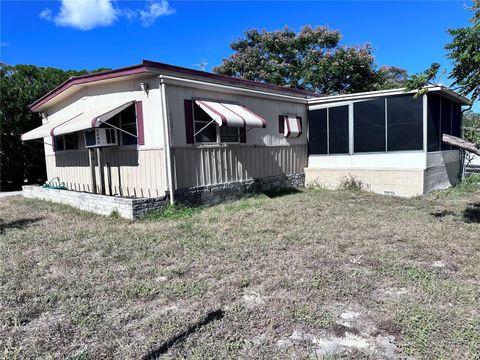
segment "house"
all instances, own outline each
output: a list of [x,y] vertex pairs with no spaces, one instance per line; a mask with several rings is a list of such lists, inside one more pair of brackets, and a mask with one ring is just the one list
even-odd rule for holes
[[355,177],[370,190],[387,194],[411,196],[456,183],[460,167],[459,152],[440,143],[441,133],[460,134],[461,117],[460,106],[469,103],[467,99],[444,87],[430,87],[427,95],[417,98],[398,90],[331,96],[321,96],[300,90],[240,79],[145,60],[139,65],[71,78],[29,106],[31,110],[42,115],[43,125],[22,135],[22,141],[43,139],[48,179],[58,178],[72,192],[28,186],[24,190],[25,195],[63,202],[101,213],[109,213],[113,209],[130,218],[167,202],[212,203],[266,190],[315,184],[335,188],[348,176]]

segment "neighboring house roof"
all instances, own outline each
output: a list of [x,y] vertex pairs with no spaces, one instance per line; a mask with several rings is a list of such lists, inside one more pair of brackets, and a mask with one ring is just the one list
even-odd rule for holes
[[[336,95],[310,98],[307,101],[309,106],[324,104],[332,102],[337,102],[357,100],[380,97],[383,96],[390,96],[406,94],[415,94],[418,90],[408,91],[404,88],[400,88],[394,89],[357,93]],[[437,92],[444,96],[452,99],[464,105],[468,105],[472,102],[469,99],[442,85],[435,86],[431,85],[426,87],[429,92]]]
[[301,98],[319,97],[321,95],[306,91],[282,86],[231,77],[167,64],[147,60],[143,60],[141,64],[95,73],[72,77],[68,79],[48,93],[29,105],[30,111],[38,111],[45,104],[56,97],[56,96],[73,87],[78,85],[82,85],[99,81],[134,75],[148,73],[160,73],[164,72],[177,74],[189,77],[199,78],[207,82],[215,82],[224,83],[242,88],[257,88],[279,93],[284,93]]

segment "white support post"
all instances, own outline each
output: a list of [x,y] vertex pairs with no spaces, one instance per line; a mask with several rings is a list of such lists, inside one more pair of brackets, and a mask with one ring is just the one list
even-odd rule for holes
[[351,103],[347,106],[349,106],[349,117],[348,121],[349,133],[349,151],[350,155],[353,155],[354,151],[354,124],[353,122],[354,120],[353,103]]
[[427,165],[428,151],[428,132],[427,134],[428,128],[428,101],[427,96],[425,93],[423,96],[423,148],[425,159],[425,169],[427,168],[428,164]]
[[164,126],[165,150],[166,161],[167,179],[170,200],[170,204],[174,205],[174,197],[173,174],[172,168],[171,149],[170,122],[168,116],[166,98],[166,86],[162,78],[161,81],[161,90],[162,102],[162,114]]

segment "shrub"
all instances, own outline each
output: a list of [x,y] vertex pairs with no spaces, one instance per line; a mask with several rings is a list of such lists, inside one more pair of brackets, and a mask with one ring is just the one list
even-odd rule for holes
[[341,188],[339,189],[354,191],[358,191],[366,189],[366,184],[364,183],[360,180],[351,175],[347,176],[349,177],[344,177],[341,182],[339,187]]

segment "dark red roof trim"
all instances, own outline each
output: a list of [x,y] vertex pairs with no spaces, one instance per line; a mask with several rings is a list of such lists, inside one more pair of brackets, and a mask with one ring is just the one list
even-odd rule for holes
[[97,73],[83,75],[70,78],[45,95],[29,105],[29,109],[33,111],[42,105],[72,86],[89,83],[97,81],[148,72],[150,68],[167,71],[175,72],[181,74],[197,76],[208,79],[220,81],[235,85],[240,85],[251,86],[276,91],[280,91],[307,97],[313,96],[318,97],[321,95],[298,89],[289,88],[277,85],[236,78],[228,76],[220,75],[206,72],[147,60],[143,60],[142,64],[135,65]]

